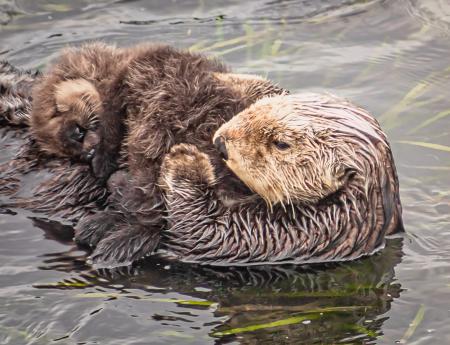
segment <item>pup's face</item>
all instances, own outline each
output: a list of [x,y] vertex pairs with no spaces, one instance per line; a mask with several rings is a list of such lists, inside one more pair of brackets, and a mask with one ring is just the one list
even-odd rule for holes
[[76,79],[61,82],[55,86],[54,97],[54,108],[49,119],[48,113],[45,117],[40,118],[38,113],[33,115],[32,122],[32,126],[33,132],[41,148],[48,153],[61,157],[69,157],[73,159],[84,161],[90,161],[95,154],[96,147],[99,143],[100,139],[98,132],[98,115],[102,110],[102,104],[100,96],[94,85],[83,79]]
[[215,145],[221,153],[229,168],[250,188],[257,193],[270,204],[298,202],[306,204],[315,203],[340,189],[354,173],[353,169],[345,163],[342,157],[342,153],[351,154],[351,146],[339,147],[339,141],[331,129],[316,123],[311,117],[303,115],[294,105],[289,97],[280,96],[261,100],[237,115],[219,128],[213,139]]

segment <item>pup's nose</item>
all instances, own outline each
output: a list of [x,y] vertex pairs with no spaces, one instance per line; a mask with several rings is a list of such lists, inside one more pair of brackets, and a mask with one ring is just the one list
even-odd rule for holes
[[214,144],[218,151],[220,152],[223,159],[228,160],[228,155],[226,147],[224,138],[221,135],[214,140]]

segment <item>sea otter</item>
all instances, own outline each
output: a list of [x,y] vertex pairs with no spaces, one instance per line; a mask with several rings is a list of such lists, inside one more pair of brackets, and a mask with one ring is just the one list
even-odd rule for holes
[[330,95],[308,94],[297,94],[263,98],[221,126],[215,134],[213,140],[228,167],[260,197],[230,206],[226,205],[217,189],[221,182],[209,157],[195,146],[183,144],[174,146],[164,159],[161,170],[160,183],[165,191],[168,227],[163,233],[162,247],[166,251],[164,255],[188,262],[198,262],[218,265],[271,262],[299,262],[348,260],[372,253],[383,246],[385,236],[402,229],[401,210],[397,175],[389,144],[377,121],[364,110],[342,99]]

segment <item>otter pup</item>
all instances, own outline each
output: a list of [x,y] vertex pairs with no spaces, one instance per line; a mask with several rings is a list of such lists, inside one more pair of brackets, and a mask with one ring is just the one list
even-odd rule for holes
[[389,144],[377,122],[365,111],[344,100],[328,95],[299,94],[263,98],[221,126],[214,136],[214,142],[229,168],[262,198],[228,207],[224,204],[217,188],[221,183],[210,158],[194,146],[185,144],[174,146],[164,160],[161,169],[160,183],[165,191],[165,200],[169,228],[164,231],[162,245],[167,255],[188,262],[199,262],[219,265],[258,262],[301,262],[347,260],[370,254],[384,245],[384,236],[402,230],[401,209],[397,176]]
[[130,56],[129,51],[97,42],[84,45],[79,48],[68,48],[63,51],[58,59],[38,82],[34,85],[32,95],[33,99],[30,124],[33,136],[42,150],[53,156],[73,159],[74,161],[89,162],[93,159],[93,167],[96,175],[103,178],[108,176],[102,173],[105,169],[108,173],[115,169],[118,153],[123,135],[123,121],[117,113],[112,114],[105,109],[105,103],[110,102],[110,98],[114,97],[112,89],[114,80],[120,72],[128,63]]
[[[134,127],[141,128],[146,116],[139,110],[128,119],[131,109],[135,106],[131,88],[137,87],[136,93],[145,98],[152,98],[152,89],[162,80],[166,80],[175,73],[169,69],[177,68],[181,78],[183,71],[176,65],[184,59],[200,74],[209,70],[218,83],[233,85],[237,92],[247,92],[247,98],[254,98],[259,89],[248,84],[269,83],[263,79],[252,76],[228,74],[225,66],[218,61],[163,45],[151,44],[143,44],[127,48],[118,48],[101,43],[91,43],[78,48],[65,49],[57,61],[34,87],[31,120],[32,133],[43,151],[59,157],[67,157],[76,161],[87,162],[92,161],[93,174],[105,181],[116,168],[119,151],[125,133],[129,132],[132,137],[134,131],[143,131],[134,129],[133,120],[139,123]],[[194,72],[185,71],[192,74],[193,81],[185,80],[185,87],[197,87]],[[145,74],[143,84],[133,85],[142,81],[142,76],[138,76],[136,70]],[[149,142],[148,138],[142,137],[143,142]],[[183,89],[181,93],[174,96],[182,98]],[[184,99],[185,103],[196,100]],[[144,99],[139,106],[147,104]],[[145,111],[159,111],[155,108]]]

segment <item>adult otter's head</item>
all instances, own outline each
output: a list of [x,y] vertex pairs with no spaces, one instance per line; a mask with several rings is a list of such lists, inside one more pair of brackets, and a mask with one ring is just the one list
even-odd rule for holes
[[227,165],[240,179],[270,204],[298,202],[308,204],[315,203],[341,189],[357,175],[366,177],[368,161],[377,159],[375,143],[379,141],[384,142],[384,136],[375,121],[366,112],[344,100],[329,95],[309,94],[298,94],[263,98],[247,109],[237,115],[219,128],[212,140],[226,161]]
[[102,110],[102,102],[99,93],[94,85],[87,80],[80,78],[78,79],[66,80],[53,85],[53,90],[46,95],[50,99],[45,102],[39,101],[43,106],[32,109],[31,120],[31,125],[33,134],[39,145],[46,152],[61,157],[69,157],[77,160],[88,161],[93,157],[96,147],[100,140],[99,136],[97,132],[98,126],[98,115]]

